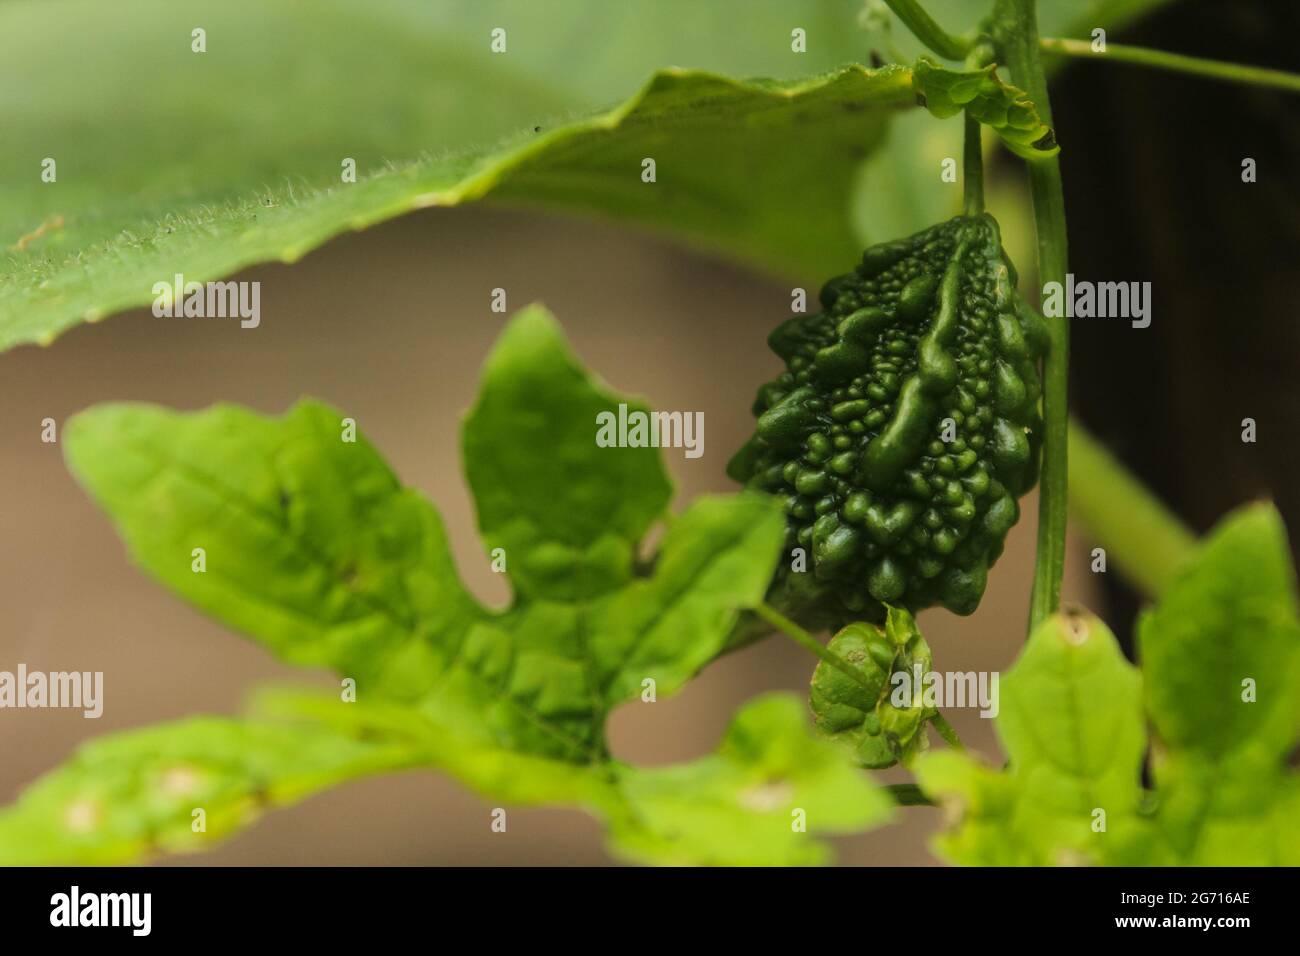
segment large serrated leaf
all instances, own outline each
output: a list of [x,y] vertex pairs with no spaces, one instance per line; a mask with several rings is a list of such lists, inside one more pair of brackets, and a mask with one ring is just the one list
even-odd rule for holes
[[[743,82],[696,69],[655,69],[673,61],[798,73],[851,61],[854,48],[842,31],[829,28],[845,11],[806,8],[809,30],[821,26],[816,54],[791,55],[789,29],[775,12],[762,13],[753,26],[781,24],[769,37],[716,53],[700,38],[715,34],[728,9],[679,4],[612,14],[585,0],[547,4],[549,17],[520,4],[452,15],[397,0],[358,5],[326,2],[307,15],[291,3],[138,3],[127,8],[70,0],[0,6],[0,90],[24,91],[7,109],[0,213],[0,349],[27,342],[48,342],[70,326],[154,301],[156,282],[214,280],[256,262],[294,260],[341,232],[365,227],[417,208],[482,200],[546,205],[643,223],[749,261],[821,275],[829,262],[847,262],[857,250],[845,209],[856,164],[881,141],[888,112],[913,105],[906,71],[846,68],[807,79]],[[586,53],[566,52],[566,44],[607,19],[615,31]],[[492,13],[514,29],[508,53],[494,57],[489,50]],[[39,38],[62,31],[61,70],[51,72]],[[191,53],[191,29],[207,29],[207,52]],[[357,183],[340,181],[345,158],[356,161]],[[46,157],[57,161],[57,181],[40,179]],[[646,157],[657,161],[655,183],[641,181]],[[612,110],[595,108],[628,96],[641,81],[643,88]]]

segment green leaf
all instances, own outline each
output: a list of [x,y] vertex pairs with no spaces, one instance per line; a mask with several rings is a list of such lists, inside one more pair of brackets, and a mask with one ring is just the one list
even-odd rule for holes
[[854,832],[884,823],[891,817],[893,801],[845,762],[838,748],[811,736],[802,704],[791,694],[773,694],[754,699],[737,713],[716,755],[678,766],[621,771],[619,781],[631,812],[614,823],[611,838],[614,851],[633,860],[675,865],[812,865],[827,862],[830,848],[810,835]]
[[[0,89],[27,90],[9,114],[0,183],[7,200],[0,209],[0,347],[51,340],[70,326],[155,300],[157,282],[214,280],[254,263],[295,260],[339,233],[368,226],[414,209],[480,200],[537,204],[637,221],[751,262],[823,275],[829,262],[849,263],[859,250],[844,211],[855,167],[881,139],[889,112],[914,105],[906,70],[837,69],[856,55],[849,3],[752,13],[747,5],[672,4],[638,16],[587,0],[442,11],[404,2],[320,3],[307,24],[296,4],[140,2],[125,12],[78,0],[0,5]],[[699,69],[658,69],[671,62],[774,73],[813,72],[811,78],[742,82]],[[40,36],[64,35],[60,70],[49,76]],[[813,54],[790,54],[790,21],[814,31]],[[741,20],[756,34],[734,49],[713,39]],[[507,55],[490,53],[490,30],[505,23],[510,29]],[[199,23],[207,30],[207,53],[191,53],[190,32]],[[57,182],[40,181],[43,159],[57,160]],[[341,182],[343,159],[357,161],[357,183]],[[656,183],[642,182],[642,160],[656,159]],[[574,44],[574,36],[595,36],[602,42]]]
[[341,412],[306,401],[278,420],[226,405],[190,415],[136,404],[99,406],[69,422],[65,447],[72,471],[116,522],[135,560],[180,595],[294,663],[329,666],[356,680],[359,696],[374,693],[434,708],[471,739],[580,762],[602,758],[604,715],[651,678],[668,694],[719,653],[739,611],[762,600],[784,532],[776,501],[758,494],[699,499],[672,525],[651,575],[633,576],[635,549],[671,493],[656,449],[597,447],[595,411],[619,405],[620,398],[597,388],[569,353],[553,320],[540,309],[526,309],[512,322],[487,365],[481,398],[465,427],[468,470],[488,544],[502,547],[517,599],[503,614],[488,613],[464,591],[453,566],[441,520],[425,499],[402,485]]
[[449,770],[486,798],[523,805],[562,804],[582,806],[607,823],[611,852],[630,861],[671,865],[808,865],[827,862],[832,854],[820,837],[865,830],[888,823],[895,806],[884,792],[846,762],[840,749],[816,737],[799,700],[790,694],[765,694],[746,703],[736,712],[717,751],[687,763],[656,768],[639,768],[615,761],[586,765],[544,759],[500,749],[464,746],[431,721],[404,708],[372,703],[341,706],[336,699],[313,693],[280,690],[261,693],[255,711],[264,718],[317,721],[339,732],[361,736],[419,752],[425,761]]
[[[762,601],[784,539],[784,519],[776,499],[751,493],[701,497],[671,522],[653,562],[637,564],[637,548],[671,493],[656,451],[596,445],[596,412],[627,401],[593,382],[570,352],[553,320],[540,309],[527,309],[513,320],[485,368],[482,393],[465,426],[467,466],[487,543],[502,548],[516,598],[505,611],[487,611],[465,592],[452,565],[441,520],[427,502],[401,484],[346,417],[317,402],[303,402],[278,420],[228,405],[188,414],[135,404],[100,406],[73,418],[66,433],[66,453],[73,472],[114,520],[136,561],[178,594],[296,663],[329,666],[356,680],[357,701],[281,702],[263,716],[307,718],[336,733],[388,742],[419,764],[441,766],[496,800],[577,803],[610,820],[628,854],[675,859],[809,861],[823,854],[801,833],[794,843],[736,789],[780,777],[817,809],[814,827],[830,831],[874,818],[873,788],[844,762],[831,768],[819,746],[796,758],[796,728],[785,715],[743,718],[720,755],[686,771],[703,781],[698,812],[737,833],[756,826],[755,845],[724,850],[717,837],[676,822],[683,804],[662,792],[660,771],[636,771],[611,760],[604,743],[604,723],[611,708],[653,687],[654,697],[675,691],[722,650],[740,612]],[[113,859],[133,859],[144,847],[114,844]]]
[[[924,791],[950,807],[957,825],[938,839],[937,850],[957,863],[1002,865],[1092,862],[1119,865],[1296,865],[1300,858],[1300,786],[1287,761],[1300,735],[1300,624],[1296,617],[1295,582],[1282,521],[1270,505],[1242,509],[1224,520],[1140,624],[1141,675],[1124,660],[1106,627],[1087,615],[1057,616],[1042,624],[1005,680],[997,728],[1011,765],[1000,773],[960,753],[928,754],[918,762],[917,773]],[[1139,786],[1145,749],[1142,704],[1156,734],[1151,742],[1152,792]],[[1105,830],[1093,830],[1098,809],[1105,810]]]
[[[320,725],[293,727],[249,721],[201,717],[108,736],[84,745],[67,764],[41,778],[24,792],[17,804],[0,813],[0,865],[108,864],[170,852],[190,852],[206,849],[254,821],[266,809],[295,802],[351,778],[412,765],[413,753],[401,744],[364,742]],[[201,831],[196,833],[196,810],[203,810]]]
[[[751,608],[761,601],[770,581],[773,559],[784,541],[784,516],[769,498],[745,494],[733,496],[699,496],[668,529],[652,575],[632,582],[600,604],[592,626],[594,666],[608,707],[640,694],[644,679],[653,677],[660,692],[674,692],[722,649],[717,635],[728,636],[737,618],[736,608]],[[701,641],[699,635],[710,635],[709,641]]]
[[1146,701],[1156,737],[1152,772],[1161,798],[1158,826],[1183,863],[1199,865],[1295,865],[1300,862],[1300,787],[1287,761],[1300,736],[1300,634],[1289,546],[1281,518],[1271,505],[1254,505],[1234,513],[1205,541],[1192,564],[1167,590],[1158,606],[1139,620],[1139,652],[1146,679]]
[[[935,712],[923,705],[924,678],[931,670],[932,656],[910,613],[890,606],[884,629],[865,622],[852,623],[838,632],[826,646],[859,676],[857,681],[842,669],[823,661],[816,666],[811,683],[810,700],[817,727],[830,738],[848,746],[863,767],[882,768],[910,760],[926,746],[924,723]],[[895,706],[896,693],[903,687],[911,688],[911,700],[907,706]],[[907,684],[898,683],[905,674]]]
[[1022,90],[1003,83],[996,74],[996,65],[992,64],[977,70],[954,70],[943,67],[923,56],[913,68],[913,87],[931,113],[940,118],[951,117],[968,110],[976,120],[994,130],[1011,151],[1031,161],[1055,155],[1060,152],[1053,130],[1040,121],[1036,107]]
[[657,447],[597,447],[598,415],[619,412],[621,402],[629,413],[648,413],[645,403],[622,399],[593,381],[567,347],[554,320],[542,308],[532,307],[521,311],[501,337],[483,369],[480,397],[464,423],[463,448],[466,473],[477,505],[479,527],[489,547],[505,549],[513,583],[522,595],[563,599],[594,596],[628,583],[635,546],[668,505],[672,489]]
[[[359,689],[408,696],[424,692],[456,649],[456,643],[483,614],[456,576],[441,519],[424,498],[402,486],[364,436],[350,442],[344,415],[316,402],[302,402],[278,420],[236,406],[222,405],[194,414],[134,403],[99,405],[70,419],[65,435],[65,454],[72,473],[115,522],[134,560],[169,588],[234,629],[248,633],[294,664],[330,667],[358,682]],[[195,549],[202,549],[203,572],[197,572]]]
[[[945,805],[959,826],[936,841],[936,849],[951,861],[971,865],[1052,865],[1103,861],[1114,845],[1126,845],[1135,839],[1136,815],[1141,798],[1139,775],[1144,746],[1139,675],[1124,658],[1112,634],[1100,620],[1084,613],[1052,616],[1035,630],[1018,661],[1001,681],[1000,710],[996,726],[1011,765],[1006,772],[995,772],[964,753],[944,751],[921,756],[914,767],[925,792]],[[1093,832],[1097,810],[1105,811],[1106,833]]]
[[[569,0],[429,4],[394,0],[316,2],[309,23],[289,0],[138,0],[125,10],[88,0],[0,4],[0,90],[22,91],[6,112],[5,149],[0,157],[0,349],[53,339],[68,328],[153,301],[155,282],[214,280],[257,262],[296,260],[332,237],[428,205],[449,205],[479,199],[536,203],[636,220],[759,264],[823,277],[870,242],[907,234],[954,213],[953,192],[932,173],[930,158],[961,155],[955,124],[909,123],[860,177],[859,160],[881,152],[885,111],[912,104],[906,73],[849,71],[805,82],[737,84],[720,76],[816,76],[896,45],[907,63],[920,51],[902,30],[886,45],[861,30],[858,0],[795,0],[775,5],[736,0],[665,0],[652,6]],[[1129,20],[1162,0],[1055,0],[1043,3],[1039,21],[1045,34],[1068,35]],[[937,19],[955,31],[974,24],[969,4],[932,3]],[[649,152],[659,160],[659,183],[642,189],[639,163]],[[668,62],[695,69],[660,74],[622,106],[608,110]],[[60,35],[60,70],[50,73],[43,37]],[[490,52],[490,30],[509,27],[509,54]],[[807,28],[808,53],[790,52],[791,23]],[[357,160],[358,183],[339,182],[343,158]],[[207,53],[190,51],[196,23],[208,31]],[[56,183],[39,180],[46,157],[59,163]],[[844,209],[856,193],[851,227]]]
[[781,514],[770,499],[754,495],[698,498],[667,533],[653,573],[596,596],[576,593],[562,599],[521,596],[509,610],[474,627],[420,709],[434,721],[450,724],[455,732],[481,746],[493,746],[582,763],[599,763],[607,758],[603,731],[605,718],[613,706],[641,692],[644,682],[653,679],[656,693],[672,693],[721,651],[740,610],[761,602],[784,534]]

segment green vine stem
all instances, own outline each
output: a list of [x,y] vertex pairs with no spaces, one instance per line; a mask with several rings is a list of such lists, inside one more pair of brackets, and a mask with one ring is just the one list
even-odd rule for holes
[[885,0],[886,4],[912,33],[931,50],[940,56],[952,60],[960,60],[965,58],[970,51],[972,44],[971,40],[949,34],[924,10],[916,0]]
[[[1068,324],[1064,316],[1048,321],[1049,352],[1044,361],[1044,438],[1040,488],[1037,554],[1030,609],[1030,629],[1057,610],[1065,559],[1068,482]],[[1040,56],[1034,0],[996,0],[993,26],[995,43],[1015,82],[1027,92],[1045,125],[1053,126],[1050,102]],[[1056,155],[1027,162],[1036,228],[1039,283],[1065,282],[1067,255],[1066,225],[1060,166]]]
[[1104,52],[1094,52],[1090,41],[1055,38],[1042,38],[1039,47],[1046,53],[1084,58],[1109,59],[1159,69],[1203,76],[1231,82],[1281,89],[1300,93],[1300,75],[1270,69],[1206,59],[1126,45],[1107,43]]
[[915,784],[891,784],[884,788],[898,806],[936,806],[933,800],[926,796],[919,786]]
[[1094,540],[1104,548],[1122,574],[1148,596],[1159,596],[1194,550],[1196,543],[1194,534],[1076,422],[1071,424],[1069,442],[1071,481],[1071,508]]
[[964,746],[952,725],[940,713],[936,712],[931,719],[932,724],[943,740],[956,750],[965,750]]
[[970,110],[965,110],[964,117],[963,188],[964,192],[964,213],[968,216],[979,215],[984,209],[984,185],[980,123],[971,116]]

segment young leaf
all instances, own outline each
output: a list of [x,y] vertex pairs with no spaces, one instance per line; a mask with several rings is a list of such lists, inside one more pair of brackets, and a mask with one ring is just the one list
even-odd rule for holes
[[105,864],[134,860],[162,852],[190,852],[208,848],[256,819],[267,808],[289,804],[351,778],[414,764],[413,752],[401,744],[364,742],[323,726],[287,726],[258,722],[202,717],[103,737],[82,747],[69,763],[41,778],[25,791],[17,804],[0,813],[0,865]]
[[[811,682],[810,701],[818,728],[830,738],[850,746],[863,767],[885,768],[901,760],[908,761],[925,747],[924,721],[934,713],[923,706],[923,685],[917,683],[918,674],[922,679],[931,669],[932,655],[908,611],[890,607],[885,629],[863,622],[848,625],[833,637],[827,646],[860,676],[857,680],[825,661],[818,663]],[[912,699],[910,706],[895,707],[896,678],[905,675]]]
[[1060,151],[1053,130],[1041,122],[1036,108],[1023,91],[1000,81],[993,64],[977,70],[954,70],[943,67],[923,56],[913,68],[912,81],[916,94],[935,117],[948,118],[966,109],[981,123],[993,129],[1013,152],[1027,159],[1046,158]]
[[[331,1],[312,14],[308,41],[282,42],[304,31],[299,6],[285,2],[176,4],[144,0],[125,14],[93,3],[63,1],[33,6],[0,5],[0,88],[28,87],[31,76],[45,76],[26,108],[7,119],[1,177],[0,350],[28,342],[47,343],[70,326],[155,300],[154,283],[211,281],[261,261],[294,261],[333,237],[416,209],[485,199],[596,213],[650,225],[748,261],[821,275],[829,262],[849,262],[859,249],[844,212],[859,159],[881,142],[889,113],[913,105],[906,69],[824,71],[855,59],[852,29],[833,29],[840,16],[810,4],[789,13],[796,22],[827,25],[806,58],[789,54],[786,18],[742,4],[674,4],[675,10],[619,17],[586,0],[551,0],[545,12],[520,4],[494,20],[476,4],[455,4],[461,12],[427,11],[428,5],[371,0],[364,8]],[[716,37],[733,22],[725,12],[780,29],[762,56],[691,37]],[[702,61],[719,69],[808,70],[808,79],[742,82],[699,70],[655,70],[667,63]],[[63,35],[62,70],[49,76],[41,36]],[[507,53],[491,53],[491,30],[508,25]],[[194,52],[191,30],[206,29],[206,50]],[[44,159],[56,161],[56,181],[41,181]],[[658,164],[654,183],[642,181],[646,158]],[[575,35],[601,35],[600,44],[573,44]],[[346,159],[355,160],[356,182],[344,181]]]
[[[861,171],[863,187],[854,194],[854,221],[863,245],[913,234],[934,223],[956,216],[962,210],[962,196],[957,184],[944,182],[935,174],[945,159],[962,156],[963,124],[959,118],[940,123],[922,110],[900,115],[890,125],[888,145],[871,153]],[[1098,27],[1116,35],[1119,29],[1172,0],[1040,0],[1036,5],[1040,36],[1065,37],[1088,36]],[[928,50],[906,29],[884,17],[867,20],[864,38],[869,48],[900,64],[911,64]],[[954,35],[973,27],[986,10],[968,0],[925,0],[923,7]],[[1024,228],[1032,245],[1032,212],[1005,202],[997,215],[1005,228],[1017,216],[1024,220]],[[1051,57],[1043,63],[1049,75],[1068,64],[1067,58]],[[1029,260],[1011,248],[1013,262]],[[1020,230],[1005,229],[1009,240]]]
[[[959,753],[935,753],[922,758],[916,770],[924,790],[956,811],[957,826],[938,840],[937,849],[955,862],[977,864],[1107,863],[1121,865],[1296,865],[1300,858],[1300,788],[1287,760],[1300,735],[1300,627],[1296,617],[1295,584],[1281,519],[1270,505],[1240,509],[1222,522],[1140,625],[1141,676],[1124,661],[1108,630],[1089,616],[1057,616],[1043,623],[1004,682],[998,728],[1011,764],[999,773]],[[1155,734],[1151,747],[1154,790],[1145,793],[1139,785],[1145,741],[1140,708],[1143,700]]]

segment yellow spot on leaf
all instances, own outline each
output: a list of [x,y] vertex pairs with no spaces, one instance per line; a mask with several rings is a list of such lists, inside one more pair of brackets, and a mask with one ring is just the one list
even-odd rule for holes
[[780,809],[789,804],[793,797],[793,787],[788,783],[780,781],[774,781],[752,787],[742,792],[739,797],[739,803],[747,809],[759,812],[772,812]]
[[64,822],[68,829],[74,833],[83,834],[93,831],[100,822],[100,807],[98,802],[91,798],[83,798],[70,803],[66,808],[64,814]]
[[163,773],[160,783],[160,788],[166,795],[174,797],[186,797],[196,792],[200,787],[202,781],[201,774],[194,768],[182,765],[170,768]]

